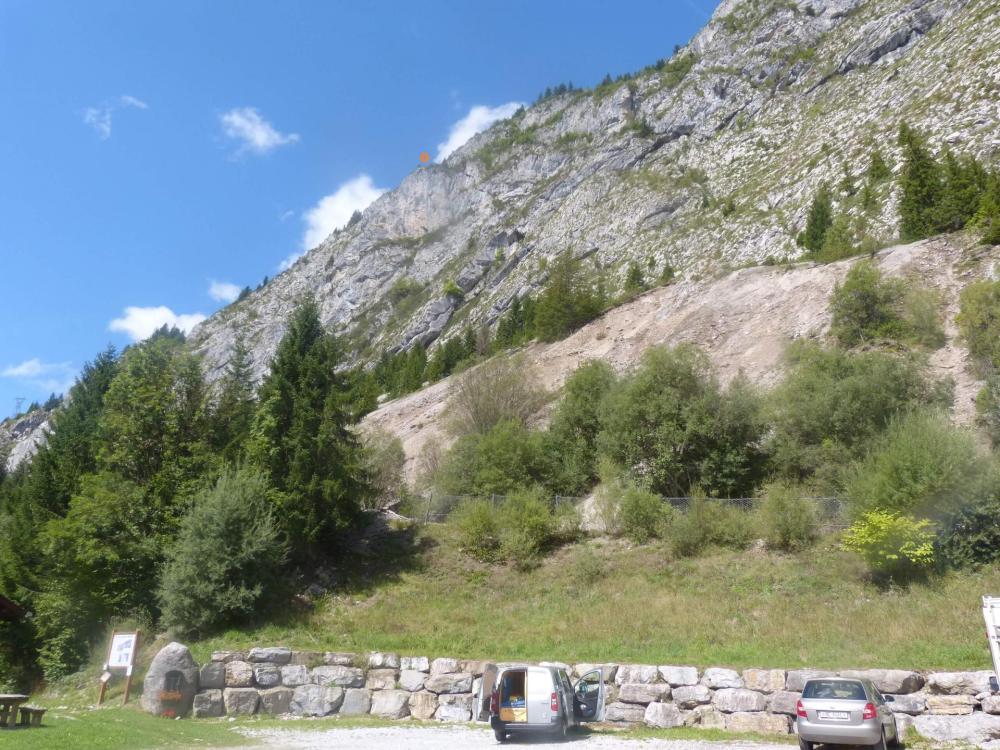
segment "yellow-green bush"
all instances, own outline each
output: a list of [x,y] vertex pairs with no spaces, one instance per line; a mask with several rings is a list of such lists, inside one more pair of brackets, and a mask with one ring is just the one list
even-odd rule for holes
[[934,563],[934,530],[930,521],[885,510],[873,510],[865,514],[845,532],[842,543],[843,549],[860,554],[876,576],[900,582],[904,582],[920,575],[931,569]]

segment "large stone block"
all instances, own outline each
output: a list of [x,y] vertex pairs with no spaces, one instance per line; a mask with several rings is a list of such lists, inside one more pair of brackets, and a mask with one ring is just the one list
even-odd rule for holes
[[716,708],[724,713],[747,712],[758,712],[765,711],[767,707],[767,698],[762,694],[751,690],[736,688],[724,688],[715,692],[712,701]]
[[638,704],[631,704],[619,702],[608,704],[605,711],[605,721],[616,723],[640,723],[644,721],[645,715],[645,707]]
[[574,666],[574,675],[579,678],[592,671],[599,669],[601,670],[602,680],[605,682],[614,682],[619,665],[610,663],[598,664],[581,663]]
[[429,659],[425,656],[405,656],[400,658],[400,669],[423,672],[428,672],[430,668]]
[[199,689],[221,689],[225,687],[226,677],[226,671],[225,664],[220,662],[209,662],[201,667],[199,674]]
[[622,702],[645,705],[650,703],[669,699],[671,692],[670,686],[665,683],[646,684],[640,683],[627,683],[620,686],[618,700]]
[[995,738],[1000,737],[1000,717],[979,712],[970,715],[948,716],[925,714],[914,718],[914,726],[921,735],[929,740],[933,741],[932,746],[939,747],[941,743],[963,743],[959,746],[976,745],[982,747],[993,747]]
[[356,654],[345,652],[324,652],[322,659],[322,664],[330,666],[345,666],[349,667],[354,666],[358,659]]
[[283,647],[263,647],[259,648],[253,648],[248,652],[247,660],[251,662],[264,662],[279,665],[283,665],[288,664],[291,658],[291,649]]
[[259,691],[259,702],[258,713],[274,716],[288,714],[290,711],[291,702],[294,696],[294,689],[287,687],[276,687]]
[[751,713],[743,712],[738,712],[726,715],[726,730],[736,732],[748,732],[766,734],[789,734],[790,720],[787,716],[758,712]]
[[233,661],[246,661],[247,659],[246,652],[240,651],[214,651],[211,656],[211,661],[215,662],[226,663]]
[[334,713],[342,706],[345,696],[345,692],[343,688],[331,685],[306,684],[295,688],[290,702],[289,710],[293,715],[302,716],[325,716]]
[[685,718],[682,712],[672,703],[652,702],[646,707],[643,720],[647,726],[657,728],[667,728],[683,726],[685,722]]
[[615,680],[616,684],[621,685],[628,683],[650,684],[659,681],[659,671],[657,667],[653,665],[620,665],[616,673]]
[[889,708],[896,714],[901,714],[918,715],[926,711],[927,703],[925,694],[907,694],[894,696],[892,701],[888,703]]
[[709,688],[703,685],[698,684],[696,685],[685,685],[674,688],[672,692],[672,699],[680,708],[691,709],[699,705],[707,704],[711,702],[712,694]]
[[673,687],[696,685],[699,681],[699,674],[697,668],[685,666],[659,666],[658,670],[663,680]]
[[468,673],[459,673],[433,674],[433,668],[431,677],[426,680],[424,684],[425,689],[438,694],[447,693],[467,693],[471,692],[473,679],[472,675]]
[[928,712],[933,715],[963,715],[972,713],[976,704],[975,697],[968,695],[932,695],[927,698],[926,704]]
[[982,709],[985,713],[993,715],[1000,715],[1000,696],[996,695],[990,695],[982,698],[981,703]]
[[705,670],[701,680],[701,683],[712,689],[725,689],[740,688],[744,687],[744,683],[738,672],[732,669],[718,668],[710,668]]
[[460,665],[458,659],[446,658],[442,657],[434,659],[430,666],[430,671],[433,676],[458,672],[460,671]]
[[223,690],[219,689],[208,689],[196,694],[193,701],[193,716],[196,718],[209,718],[222,716],[224,713]]
[[229,716],[250,715],[256,713],[259,701],[259,695],[256,689],[252,688],[237,687],[235,688],[226,688],[223,693],[223,698],[225,706],[226,712]]
[[760,692],[767,693],[772,693],[784,690],[786,678],[786,674],[784,670],[765,669],[748,669],[743,672],[743,678],[746,688]]
[[396,670],[400,668],[400,658],[398,654],[393,653],[375,652],[371,652],[368,656],[368,666],[372,669],[391,669]]
[[915,725],[915,716],[900,713],[895,715],[897,731],[900,738],[904,738],[908,732],[908,730]]
[[271,688],[281,685],[281,668],[272,663],[254,663],[252,667],[253,674],[256,685],[262,688]]
[[253,669],[250,663],[242,661],[230,661],[225,664],[225,683],[226,687],[249,687],[254,684]]
[[931,693],[955,695],[961,694],[974,695],[985,692],[989,692],[989,678],[994,674],[990,671],[979,671],[975,672],[940,672],[930,674],[927,680],[927,686]]
[[[486,670],[491,664],[491,662],[479,660],[463,660],[460,664],[460,671],[472,674],[474,678],[477,677],[482,677]],[[569,672],[568,667],[566,672]]]
[[419,691],[423,689],[425,682],[428,678],[427,672],[405,669],[400,672],[399,681],[400,688],[413,692]]
[[199,670],[188,648],[182,644],[173,642],[161,649],[154,658],[145,677],[141,705],[149,713],[160,716],[176,717],[185,716],[191,711],[195,695],[199,687]]
[[294,664],[280,667],[281,678],[281,682],[284,686],[291,687],[295,687],[309,683],[309,670],[304,664]]
[[685,720],[688,725],[697,726],[710,729],[725,729],[725,715],[710,705],[699,705],[687,713]]
[[309,669],[324,664],[324,655],[322,652],[308,651],[292,651],[288,665],[303,666]]
[[801,693],[785,691],[774,692],[770,697],[769,706],[768,710],[772,713],[792,716],[796,716],[796,708],[797,702],[801,697]]
[[432,719],[438,707],[438,695],[427,691],[421,691],[410,694],[409,705],[410,715],[414,718],[420,720],[428,720]]
[[834,672],[819,670],[805,669],[803,670],[794,670],[788,671],[786,677],[785,690],[791,692],[797,692],[801,693],[806,681],[814,678],[835,676]]
[[368,689],[373,690],[391,690],[396,688],[398,672],[394,669],[370,669],[367,674],[364,686]]
[[445,694],[438,697],[439,703],[435,716],[438,721],[467,722],[471,720],[473,698],[471,694]]
[[363,670],[359,668],[340,666],[318,666],[311,671],[311,681],[319,685],[330,685],[348,688],[359,688],[364,686],[365,678]]
[[404,718],[410,714],[409,704],[410,692],[402,690],[388,689],[390,690],[379,690],[372,693],[371,714],[385,718],[396,719]]
[[847,670],[839,672],[840,676],[866,679],[871,680],[879,691],[890,694],[908,694],[917,692],[924,686],[925,680],[923,676],[916,672],[904,670],[871,669],[869,670]]
[[341,715],[361,715],[368,714],[371,708],[372,702],[372,691],[361,688],[350,688],[345,690],[340,712]]

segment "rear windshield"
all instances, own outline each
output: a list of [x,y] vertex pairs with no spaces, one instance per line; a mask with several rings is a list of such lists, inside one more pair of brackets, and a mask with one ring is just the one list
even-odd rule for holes
[[802,697],[808,699],[834,699],[868,701],[862,684],[854,681],[831,679],[829,680],[810,680],[805,686]]

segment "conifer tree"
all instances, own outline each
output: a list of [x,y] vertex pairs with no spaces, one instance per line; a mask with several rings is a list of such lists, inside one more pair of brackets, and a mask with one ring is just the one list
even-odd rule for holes
[[219,384],[219,393],[213,414],[214,432],[214,444],[226,460],[233,461],[239,457],[249,436],[255,408],[252,364],[249,351],[241,334],[237,336],[225,373]]
[[818,253],[822,250],[825,236],[833,221],[832,195],[828,186],[823,184],[814,198],[809,211],[802,243],[811,253]]
[[994,171],[987,177],[987,186],[983,196],[977,213],[976,220],[983,230],[982,243],[992,245],[1000,245],[1000,171]]
[[900,215],[900,238],[904,241],[912,241],[930,236],[935,231],[937,214],[942,192],[940,169],[919,133],[904,123],[900,126],[899,143],[903,151],[904,167],[900,178],[901,194],[899,209]]
[[877,148],[873,150],[868,168],[866,174],[866,178],[868,182],[874,185],[882,182],[886,180],[891,176],[891,172],[880,150]]

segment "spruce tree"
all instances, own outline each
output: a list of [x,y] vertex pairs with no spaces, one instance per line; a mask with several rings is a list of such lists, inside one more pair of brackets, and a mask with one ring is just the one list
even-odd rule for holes
[[334,552],[340,533],[349,528],[356,518],[365,490],[359,444],[350,428],[351,420],[346,383],[338,368],[343,360],[339,341],[321,326],[317,304],[311,299],[305,299],[294,312],[259,393],[260,404],[254,419],[250,449],[251,459],[262,467],[276,490],[274,496],[287,537],[291,541],[294,561],[302,563],[315,562]]
[[535,333],[544,341],[554,341],[562,338],[599,315],[603,305],[603,300],[585,274],[580,261],[572,257],[571,253],[566,252],[553,261],[546,285],[537,302],[534,314]]
[[987,173],[975,159],[969,156],[957,157],[948,149],[944,155],[943,173],[941,197],[935,213],[935,230],[939,232],[949,232],[961,230],[977,213],[981,199],[987,188]]
[[928,237],[934,233],[942,191],[940,168],[929,151],[921,135],[904,123],[900,126],[899,143],[903,152],[904,165],[900,179],[901,195],[899,207],[900,217],[900,238],[904,241],[912,241]]
[[877,148],[873,150],[868,168],[866,174],[866,178],[869,183],[873,185],[880,183],[886,180],[891,176],[891,172],[880,150]]
[[213,443],[227,461],[233,461],[241,455],[250,432],[255,408],[252,366],[249,351],[242,336],[238,334],[224,375],[219,384],[218,397],[212,417],[214,432]]
[[980,204],[976,219],[983,231],[982,243],[992,245],[1000,245],[1000,171],[994,171],[987,177],[987,187]]
[[823,247],[825,236],[833,221],[832,195],[828,186],[823,184],[814,198],[809,210],[806,227],[803,236],[803,245],[813,254],[819,253]]

